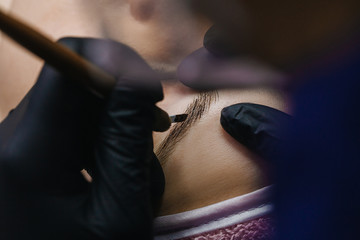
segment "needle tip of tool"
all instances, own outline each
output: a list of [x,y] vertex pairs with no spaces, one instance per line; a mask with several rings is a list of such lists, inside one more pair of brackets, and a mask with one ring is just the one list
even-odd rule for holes
[[170,116],[171,123],[173,123],[182,122],[186,120],[188,116],[188,114],[180,114],[176,115]]

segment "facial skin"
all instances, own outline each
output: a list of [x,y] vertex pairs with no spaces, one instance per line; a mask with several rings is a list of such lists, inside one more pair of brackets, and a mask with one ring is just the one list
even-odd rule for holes
[[[3,0],[1,1],[0,2],[0,7],[2,11],[7,12],[8,10],[11,6],[11,4],[12,0]],[[1,45],[2,37],[2,33],[0,31],[0,47]]]
[[[106,36],[129,45],[137,51],[154,67],[163,71],[172,72],[183,58],[196,49],[202,46],[203,35],[210,25],[182,6],[183,2],[178,0],[78,0],[47,0],[40,4],[38,0],[13,0],[12,11],[16,13],[55,39],[65,36],[78,36],[97,37]],[[240,102],[250,102],[263,104],[284,110],[284,99],[279,94],[268,89],[222,90],[213,94],[209,108],[205,110],[199,120],[195,121],[166,157],[160,159],[166,178],[166,189],[159,215],[175,213],[200,207],[250,192],[268,184],[265,172],[266,167],[263,162],[227,134],[220,125],[220,112],[222,108]],[[4,118],[9,110],[15,106],[35,81],[42,63],[8,40],[1,45],[0,68],[0,118]],[[200,94],[176,82],[164,82],[164,100],[158,104],[171,115],[185,112],[187,107]],[[154,143],[156,152],[167,135],[168,133],[154,133]],[[95,19],[102,19],[98,23]]]
[[[20,0],[12,0],[10,9],[10,13],[15,14],[53,39],[57,39],[66,35],[81,36],[95,36],[100,35],[96,28],[86,23],[90,21],[89,16],[85,15],[77,5],[73,4],[71,0],[60,1],[52,0],[41,1],[33,0],[24,1]],[[36,80],[42,66],[43,62],[4,36],[3,40],[0,44],[0,120],[6,117],[9,111],[17,105]]]
[[[55,0],[12,0],[10,12],[20,17],[53,39],[58,39],[65,36],[92,37],[102,37],[111,38],[129,45],[142,55],[154,68],[173,73],[182,58],[201,46],[202,42],[202,36],[208,27],[208,23],[204,22],[195,15],[191,15],[190,11],[180,1],[174,0],[71,0]],[[35,82],[42,66],[43,62],[26,51],[5,37],[0,44],[0,121],[5,118],[10,110],[15,107]],[[0,0],[5,4],[8,0]]]
[[[165,174],[166,180],[165,192],[159,215],[164,215],[177,213],[198,208],[247,193],[265,186],[269,184],[266,173],[269,168],[266,163],[237,142],[223,130],[220,124],[220,113],[222,108],[236,103],[247,102],[262,104],[286,111],[284,96],[274,90],[257,88],[251,89],[221,90],[204,94],[200,98],[198,93],[179,83],[164,84],[165,99],[157,105],[172,114],[184,113],[188,107],[189,119],[199,115],[199,109],[203,108],[201,116],[198,120],[186,119],[192,122],[185,133],[178,130],[183,123],[175,123],[167,133],[154,133],[155,154],[157,153]],[[169,143],[171,150],[159,150],[164,142],[169,141],[173,143],[176,139],[176,144]],[[175,132],[181,137],[172,137],[168,140],[169,132]],[[199,104],[205,98],[207,104]],[[195,98],[198,104],[194,104]],[[169,152],[165,155],[161,152]]]

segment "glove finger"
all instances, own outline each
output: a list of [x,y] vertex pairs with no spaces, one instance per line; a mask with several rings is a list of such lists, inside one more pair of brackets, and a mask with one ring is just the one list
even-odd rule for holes
[[[36,83],[19,105],[4,121],[0,127],[1,136],[0,141],[2,145],[7,144],[2,149],[2,162],[10,169],[9,174],[26,183],[34,183],[34,186],[41,186],[56,191],[60,189],[70,189],[78,182],[82,182],[82,178],[79,172],[83,165],[92,158],[93,141],[99,113],[102,105],[102,101],[82,87],[62,75],[49,66],[45,64]],[[71,47],[76,51],[81,52],[81,45],[79,39],[66,39],[59,42]]]
[[238,48],[232,44],[229,40],[224,37],[224,33],[221,32],[220,29],[215,26],[212,26],[206,33],[204,37],[203,45],[209,52],[215,56],[220,57],[232,57],[239,56],[241,53],[238,52]]
[[284,85],[284,76],[281,74],[259,63],[249,61],[244,58],[226,58],[213,55],[206,48],[201,48],[186,57],[179,66],[177,72],[178,78],[182,83],[191,88],[199,90],[209,90],[222,88],[245,87],[250,87],[268,85],[278,87]]
[[277,147],[280,143],[282,138],[282,133],[281,131],[285,125],[290,123],[291,117],[287,114],[278,110],[262,105],[247,103],[240,103],[224,108],[221,113],[221,125],[232,137],[255,153],[266,159],[272,158],[277,151]]
[[[151,236],[152,206],[151,205],[150,164],[153,157],[152,132],[152,125],[154,120],[153,101],[132,90],[117,88],[110,97],[108,105],[101,122],[100,132],[95,150],[97,158],[92,187],[91,201],[87,210],[87,216],[92,216],[88,221],[89,231],[95,231],[100,237],[113,236],[120,238],[131,238],[142,239],[142,237]],[[137,229],[142,229],[141,233]]]
[[83,38],[63,38],[59,42],[76,50],[79,54],[98,66],[111,75],[117,78],[117,83],[121,83],[122,86],[127,86],[142,89],[152,89],[152,87],[158,88],[160,80],[168,79],[170,74],[154,71],[138,53],[127,45],[107,39]]
[[[106,99],[106,105],[103,110],[98,130],[98,134],[95,148],[96,166],[93,172],[93,179],[89,201],[85,213],[84,222],[88,231],[102,238],[119,238],[145,239],[151,236],[152,206],[152,198],[160,193],[163,183],[157,183],[161,181],[157,165],[153,166],[157,172],[151,170],[153,156],[152,129],[155,117],[154,111],[156,102],[162,99],[162,91],[160,81],[154,81],[151,86],[139,84],[137,77],[141,78],[141,74],[139,75],[130,71],[125,74],[118,72],[118,65],[111,62],[120,61],[124,44],[111,42],[102,54],[106,55],[106,62],[112,63],[108,65],[108,71],[114,75],[118,81],[114,89]],[[126,60],[130,62],[137,62],[140,58],[135,54],[129,54]],[[103,42],[94,40],[91,49],[101,48]],[[155,76],[150,73],[146,76],[151,79]],[[101,46],[96,47],[97,43]]]
[[164,192],[165,184],[165,177],[163,171],[163,170],[158,159],[154,153],[153,152],[152,157],[150,163],[150,185],[151,199],[154,212],[154,213],[158,210],[160,206],[160,202]]

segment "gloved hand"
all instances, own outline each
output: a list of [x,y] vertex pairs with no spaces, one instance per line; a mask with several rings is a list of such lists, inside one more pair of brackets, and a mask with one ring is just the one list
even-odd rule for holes
[[285,76],[281,73],[258,61],[255,61],[248,56],[237,46],[241,43],[237,43],[235,47],[220,28],[213,26],[207,32],[203,40],[204,47],[197,50],[185,58],[179,66],[177,73],[179,81],[191,88],[199,90],[209,90],[222,88],[245,87],[249,87],[269,85],[273,87],[283,87],[285,84]]
[[189,87],[198,90],[210,90],[222,88],[247,87],[259,87],[263,86],[282,87],[285,85],[285,79],[284,75],[259,62],[243,57],[227,57],[215,55],[210,52],[205,48],[200,48],[188,56],[182,61],[177,70],[177,75],[180,82]]
[[[153,85],[150,90],[140,88],[141,84],[129,84],[140,76],[151,76],[148,66],[134,51],[122,44],[107,40],[83,39],[66,39],[61,41],[110,73],[118,79],[117,85],[109,97],[103,100],[95,96],[46,65],[43,69],[35,85],[21,102],[0,125],[0,239],[12,240],[29,239],[152,239],[152,204],[162,195],[164,184],[164,177],[160,166],[152,151],[152,127],[154,119],[154,104],[162,98],[161,85]],[[92,171],[93,183],[86,182],[79,171],[85,167]],[[125,67],[137,65],[137,71]]]
[[262,105],[247,103],[241,103],[232,105],[223,109],[221,113],[221,125],[229,134],[239,142],[260,156],[265,159],[272,159],[275,155],[282,138],[282,132],[283,126],[291,122],[291,116],[283,112],[273,108]]
[[[178,77],[181,82],[191,88],[202,90],[207,90],[234,87],[252,87],[268,85],[275,87],[282,87],[285,79],[283,75],[263,65],[250,61],[245,57],[241,57],[241,52],[237,51],[222,34],[218,28],[212,27],[207,32],[204,39],[204,47],[196,51],[183,60],[178,69]],[[261,105],[248,103],[239,103],[223,109],[221,116],[221,123],[223,127],[231,136],[257,154],[265,158],[273,156],[275,149],[281,138],[280,127],[290,121],[290,116],[278,110]]]

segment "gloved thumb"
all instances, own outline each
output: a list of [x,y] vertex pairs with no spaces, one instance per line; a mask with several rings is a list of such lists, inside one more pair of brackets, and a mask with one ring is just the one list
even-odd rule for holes
[[282,140],[282,130],[285,125],[291,123],[291,116],[276,109],[262,105],[249,103],[240,103],[224,108],[221,113],[221,124],[224,129],[228,133],[239,142],[260,156],[266,159],[274,157],[279,146]]

